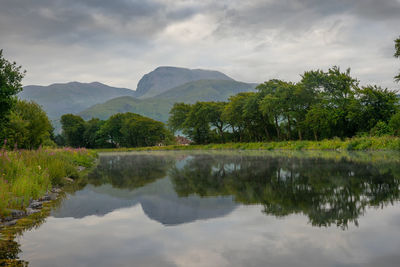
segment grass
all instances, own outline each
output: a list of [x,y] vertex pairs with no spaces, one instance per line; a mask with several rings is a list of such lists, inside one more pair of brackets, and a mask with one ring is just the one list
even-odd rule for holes
[[101,152],[122,151],[140,151],[163,150],[225,150],[229,149],[250,150],[329,150],[352,151],[383,150],[387,150],[400,151],[400,137],[384,136],[382,137],[356,137],[343,140],[337,138],[319,141],[291,141],[269,142],[237,143],[214,144],[202,145],[192,145],[186,146],[178,145],[162,146],[150,147],[128,148],[100,149],[95,150]]
[[80,174],[77,169],[78,166],[90,167],[93,164],[96,153],[85,149],[77,149],[65,148],[63,149],[41,149],[34,151],[22,150],[12,151],[0,150],[0,217],[8,215],[10,209],[25,209],[29,204],[30,200],[39,198],[53,187],[58,186],[62,186],[64,181],[63,177],[78,178]]

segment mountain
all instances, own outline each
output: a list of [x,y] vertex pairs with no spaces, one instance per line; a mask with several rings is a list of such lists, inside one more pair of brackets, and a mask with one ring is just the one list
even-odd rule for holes
[[166,122],[169,116],[169,112],[174,103],[178,102],[193,103],[200,101],[225,101],[231,96],[241,92],[253,91],[256,85],[256,84],[243,83],[232,80],[201,80],[197,81],[193,81],[171,89],[165,92],[151,98],[139,99],[131,97],[120,97],[113,99],[101,104],[97,104],[79,113],[84,119],[96,118],[105,119],[116,113],[132,112],[147,116],[159,121]]
[[124,88],[116,88],[97,82],[87,83],[72,82],[68,83],[60,83],[47,86],[34,86],[36,85],[25,86],[19,95],[20,99],[29,100],[33,100],[42,106],[47,113],[50,119],[57,119],[62,115],[68,113],[77,113],[95,104],[104,102],[111,99],[122,96],[135,96],[136,92],[132,90]]
[[63,218],[67,217],[78,218],[83,218],[89,216],[103,216],[113,211],[125,208],[129,208],[140,204],[145,215],[150,219],[158,222],[164,225],[171,226],[196,221],[222,217],[230,213],[237,208],[238,204],[234,202],[232,197],[228,196],[222,197],[211,197],[203,198],[199,196],[193,195],[186,197],[179,197],[175,191],[171,180],[167,177],[133,190],[114,188],[109,184],[99,186],[87,185],[84,189],[77,192],[63,201],[60,207],[52,212],[52,216],[56,218]]
[[149,98],[160,94],[169,90],[170,89],[192,81],[203,80],[224,80],[233,81],[233,79],[222,73],[217,71],[197,69],[192,69],[173,67],[158,67],[153,71],[143,76],[139,82],[137,86],[136,92],[138,97],[143,98]]

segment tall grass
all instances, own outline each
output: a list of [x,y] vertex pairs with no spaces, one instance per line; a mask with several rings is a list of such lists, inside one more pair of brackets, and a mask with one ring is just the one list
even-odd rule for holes
[[0,216],[6,216],[8,213],[8,209],[25,209],[31,200],[40,198],[42,196],[54,186],[61,186],[64,182],[64,177],[77,178],[79,174],[76,166],[81,166],[88,167],[92,164],[95,157],[95,152],[84,149],[76,149],[67,148],[63,149],[40,149],[35,151],[21,150],[12,151],[0,150]]
[[219,144],[197,145],[193,145],[183,146],[179,145],[163,146],[149,147],[129,148],[107,149],[101,149],[95,150],[100,152],[115,151],[137,151],[160,150],[216,150],[229,149],[252,150],[333,150],[348,151],[387,150],[400,150],[400,137],[385,136],[380,137],[355,137],[342,140],[338,138],[335,138],[327,140],[317,141],[291,141],[269,142],[245,143],[231,143]]

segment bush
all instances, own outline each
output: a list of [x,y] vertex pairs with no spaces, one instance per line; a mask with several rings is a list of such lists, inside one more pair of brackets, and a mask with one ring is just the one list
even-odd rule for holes
[[392,128],[395,135],[398,136],[400,135],[400,112],[397,112],[396,114],[392,116],[389,122],[389,126]]
[[393,133],[393,130],[389,125],[382,121],[379,121],[371,130],[371,135],[374,136],[380,136],[389,135]]

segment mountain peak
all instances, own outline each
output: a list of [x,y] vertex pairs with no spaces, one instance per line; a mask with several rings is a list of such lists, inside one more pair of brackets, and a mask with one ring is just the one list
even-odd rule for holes
[[184,84],[190,82],[200,80],[234,80],[223,73],[214,70],[192,69],[178,67],[166,66],[161,66],[147,74],[145,74],[139,82],[136,91],[138,96],[142,98],[147,98],[155,96],[164,92],[170,89]]

